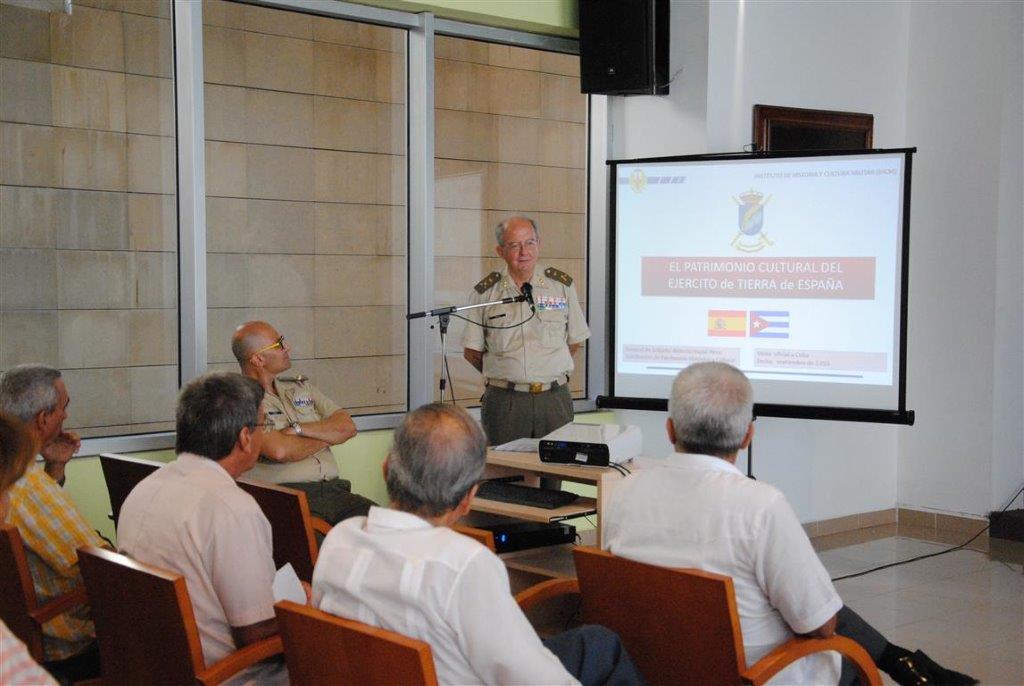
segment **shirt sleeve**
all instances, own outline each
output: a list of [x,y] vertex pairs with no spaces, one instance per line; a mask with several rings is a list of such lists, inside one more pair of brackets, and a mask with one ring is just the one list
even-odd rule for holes
[[591,334],[580,305],[574,284],[566,287],[566,298],[568,302],[568,332],[567,341],[570,345],[580,343],[589,338]]
[[233,627],[247,626],[275,617],[272,587],[275,573],[272,551],[272,537],[270,524],[254,501],[252,507],[228,516],[216,518],[216,527],[207,560],[213,589],[223,608],[228,623]]
[[4,623],[0,620],[0,684],[7,686],[57,686],[57,682],[32,659],[26,647],[9,629]]
[[777,609],[794,633],[804,634],[819,628],[840,609],[843,603],[791,507],[781,494],[777,495],[771,506],[766,509],[762,535],[758,537],[759,545],[755,562],[755,574],[771,605]]
[[102,547],[106,544],[84,519],[68,494],[39,466],[34,466],[12,490],[9,521],[17,527],[25,545],[35,553],[56,575],[67,578],[76,578],[78,574],[77,548],[87,545]]
[[[483,321],[483,316],[485,308],[476,308],[459,314],[470,321],[463,322],[464,326],[462,340],[463,348],[467,348],[479,351],[485,351],[485,341],[484,330],[481,325]],[[474,289],[472,289],[467,304],[475,304],[483,302],[479,293]]]
[[511,595],[505,567],[494,554],[483,548],[462,571],[453,591],[448,613],[449,619],[459,638],[459,648],[481,681],[488,684],[578,684],[552,652],[545,647]]
[[326,395],[316,386],[307,382],[307,386],[314,402],[314,407],[322,419],[330,416],[342,408]]

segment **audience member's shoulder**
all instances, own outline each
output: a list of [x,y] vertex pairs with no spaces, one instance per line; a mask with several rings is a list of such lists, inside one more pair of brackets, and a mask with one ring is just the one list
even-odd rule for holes
[[756,496],[756,501],[761,504],[770,504],[780,500],[784,502],[786,497],[776,486],[739,473],[731,475],[733,482],[733,486],[738,492],[742,492],[750,496]]
[[16,504],[18,500],[31,494],[37,494],[41,491],[59,494],[61,488],[45,471],[42,463],[36,463],[29,466],[28,470],[8,489],[8,495],[11,503]]
[[[152,488],[160,488],[162,484],[177,482],[172,488],[179,489],[186,488],[196,500],[197,506],[201,508],[207,507],[241,516],[250,516],[254,513],[263,513],[255,499],[238,485],[226,472],[221,476],[227,478],[206,478],[210,476],[194,470],[194,465],[178,464],[179,458],[168,465],[169,469],[158,470],[146,479],[152,479]],[[198,463],[208,468],[220,468],[211,460],[210,464]],[[190,460],[206,460],[191,455]]]
[[435,527],[433,535],[437,537],[438,544],[444,551],[444,558],[450,561],[455,566],[463,566],[479,556],[481,560],[492,558],[500,564],[496,555],[486,547],[472,538],[447,527]]

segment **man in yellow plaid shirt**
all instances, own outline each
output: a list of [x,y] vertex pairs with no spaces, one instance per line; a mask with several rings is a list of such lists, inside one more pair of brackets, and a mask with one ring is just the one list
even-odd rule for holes
[[[37,598],[42,604],[82,584],[78,567],[77,548],[84,545],[107,546],[106,542],[89,526],[63,488],[66,464],[81,445],[77,434],[62,430],[69,399],[60,371],[41,365],[21,365],[11,369],[0,378],[0,410],[21,420],[26,425],[44,462],[34,464],[9,490],[10,507],[6,520],[17,527],[24,543]],[[75,681],[99,676],[99,663],[95,640],[95,631],[86,607],[80,606],[47,622],[43,627],[45,667],[59,678]]]

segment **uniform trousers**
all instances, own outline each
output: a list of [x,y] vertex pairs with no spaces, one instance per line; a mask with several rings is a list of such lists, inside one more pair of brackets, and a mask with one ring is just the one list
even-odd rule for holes
[[596,625],[585,625],[556,635],[543,641],[544,645],[556,655],[568,672],[585,686],[596,685],[622,686],[641,685],[645,683],[622,644],[617,634],[602,626]]
[[574,415],[571,395],[567,385],[560,385],[547,391],[536,394],[488,385],[481,399],[481,421],[490,445],[498,445],[520,438],[539,438],[572,421]]
[[332,526],[345,519],[355,516],[367,516],[370,507],[377,504],[367,498],[351,492],[351,482],[344,479],[334,478],[328,480],[309,482],[285,483],[279,484],[285,487],[300,490],[306,493],[310,511],[312,515],[324,519]]

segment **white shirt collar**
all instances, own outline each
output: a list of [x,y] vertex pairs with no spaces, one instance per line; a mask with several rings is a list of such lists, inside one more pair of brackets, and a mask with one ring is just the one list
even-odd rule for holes
[[366,527],[368,531],[403,530],[432,529],[433,525],[429,522],[414,514],[393,509],[376,506],[371,506],[367,516]]
[[215,460],[187,452],[183,452],[178,454],[175,461],[183,471],[190,472],[204,470],[208,470],[228,480],[232,483],[235,483],[235,479]]
[[669,467],[701,470],[708,471],[718,471],[729,472],[742,475],[742,472],[731,463],[724,459],[714,456],[701,454],[681,453],[676,452],[671,454],[665,461],[665,465]]

